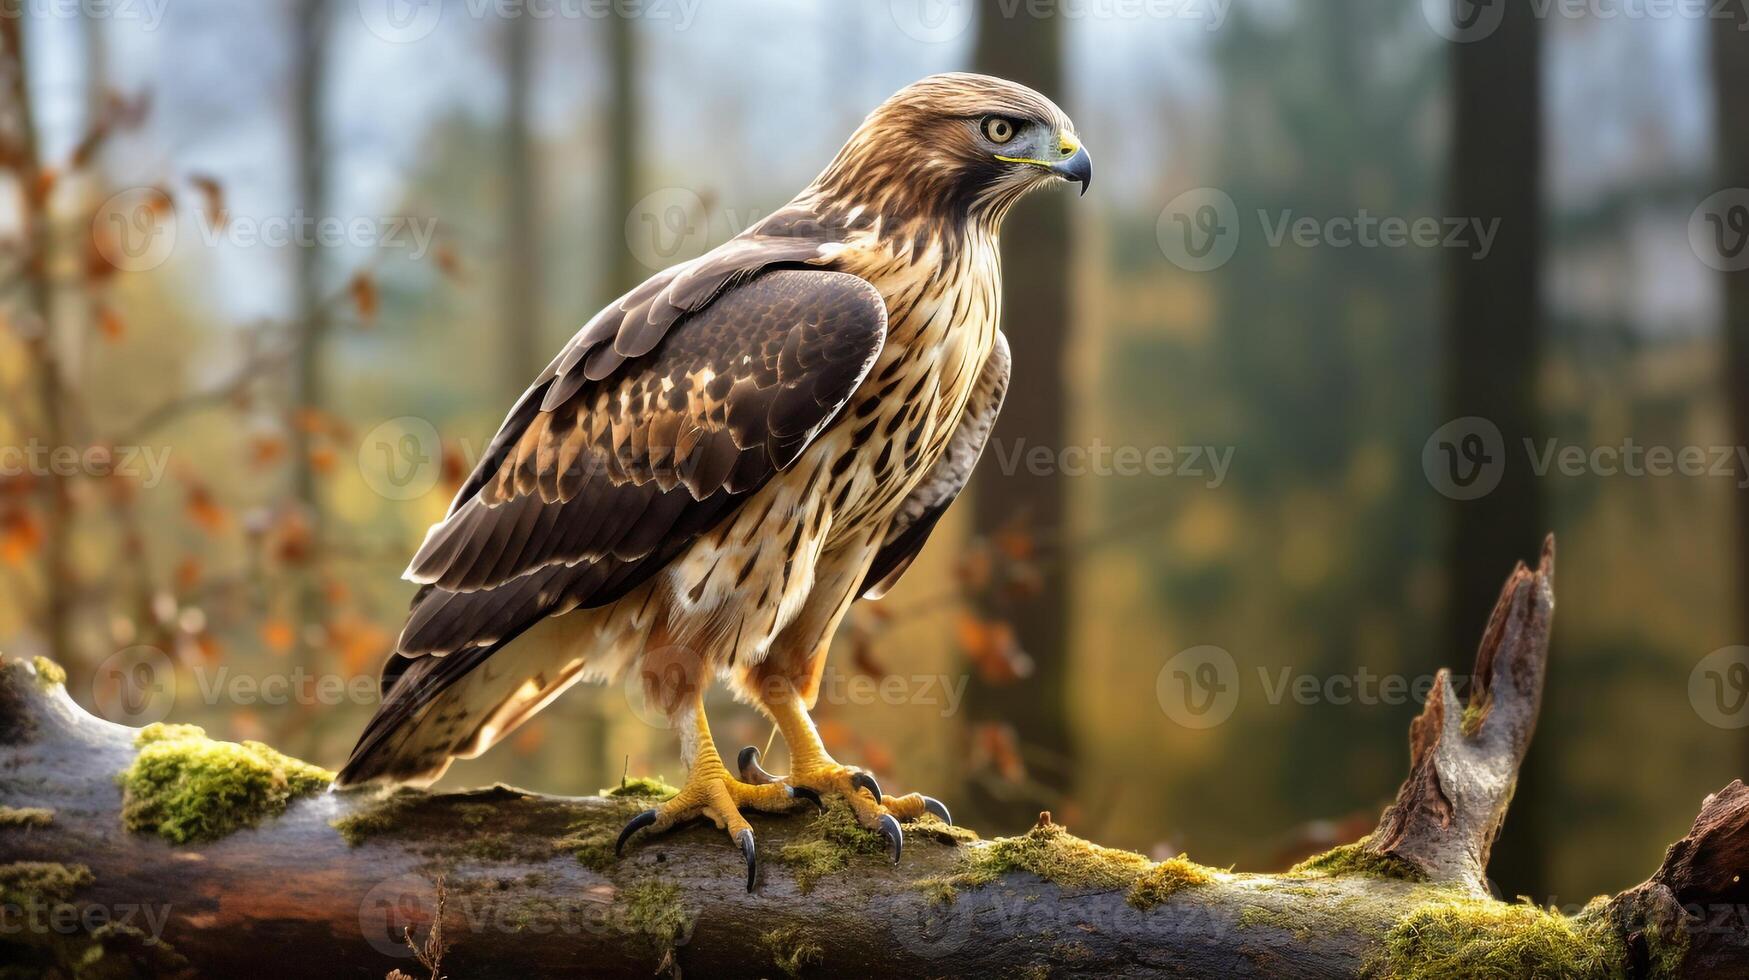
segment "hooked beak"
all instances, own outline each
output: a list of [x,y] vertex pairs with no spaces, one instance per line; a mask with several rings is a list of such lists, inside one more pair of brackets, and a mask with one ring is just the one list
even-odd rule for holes
[[1084,145],[1076,148],[1072,156],[1053,165],[1049,169],[1058,176],[1066,180],[1078,182],[1081,186],[1080,194],[1084,195],[1091,182],[1092,174],[1091,159]]

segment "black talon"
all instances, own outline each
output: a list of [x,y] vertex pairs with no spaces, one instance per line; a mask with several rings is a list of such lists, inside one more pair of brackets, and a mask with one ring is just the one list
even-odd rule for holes
[[814,804],[820,812],[825,812],[825,807],[823,801],[819,794],[813,790],[806,787],[794,786],[787,786],[790,799],[805,799]]
[[647,809],[634,816],[630,822],[622,829],[616,843],[616,858],[620,856],[628,839],[640,830],[653,824],[658,819],[658,811],[654,809]]
[[897,820],[890,814],[883,813],[880,818],[880,831],[892,844],[892,862],[896,864],[900,859],[903,847],[903,832]]
[[741,750],[738,756],[738,767],[742,781],[751,784],[765,784],[780,781],[778,777],[766,771],[759,765],[760,753],[756,746],[748,745]]
[[880,786],[873,776],[866,772],[859,771],[851,777],[850,782],[853,787],[865,789],[872,794],[874,800],[877,804],[882,801],[883,795]]
[[753,892],[754,888],[756,872],[756,849],[753,831],[749,828],[742,831],[735,837],[741,846],[747,869],[746,888],[749,893]]
[[948,808],[941,802],[931,797],[923,796],[923,804],[925,811],[935,815],[945,824],[952,825],[953,821]]

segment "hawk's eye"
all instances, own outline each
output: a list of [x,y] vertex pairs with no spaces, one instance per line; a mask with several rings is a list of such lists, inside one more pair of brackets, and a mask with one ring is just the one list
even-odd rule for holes
[[1013,120],[997,116],[989,116],[982,121],[981,128],[984,136],[991,142],[998,145],[1006,144],[1014,138],[1018,127]]

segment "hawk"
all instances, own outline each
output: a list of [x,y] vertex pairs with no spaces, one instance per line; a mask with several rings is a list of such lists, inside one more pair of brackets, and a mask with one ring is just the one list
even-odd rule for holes
[[[950,72],[911,83],[873,110],[819,176],[785,206],[711,252],[656,274],[587,321],[516,403],[441,522],[431,528],[404,575],[421,586],[380,682],[384,697],[337,782],[430,783],[456,758],[478,756],[580,679],[612,680],[633,669],[682,734],[688,777],[680,794],[633,819],[618,841],[705,816],[740,844],[753,888],[756,845],[743,811],[780,812],[842,796],[864,826],[887,835],[896,862],[904,841],[899,822],[931,813],[951,823],[946,806],[920,793],[886,797],[871,775],[830,758],[810,718],[833,632],[857,597],[879,597],[901,576],[970,476],[1008,388],[1010,357],[999,323],[999,229],[1005,215],[1028,191],[1064,180],[1089,186],[1091,162],[1065,113],[1035,90],[999,78]],[[788,747],[792,772],[780,779],[765,772],[749,746],[732,775],[712,742],[702,695],[713,677],[773,721]]]

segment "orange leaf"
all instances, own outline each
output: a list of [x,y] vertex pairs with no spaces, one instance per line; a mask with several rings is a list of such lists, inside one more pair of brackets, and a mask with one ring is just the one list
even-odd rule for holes
[[99,307],[97,314],[97,327],[104,339],[110,342],[120,341],[126,332],[126,323],[114,308],[105,305]]
[[309,461],[312,470],[321,475],[331,475],[337,464],[337,455],[331,447],[322,446],[313,448],[309,453]]
[[434,259],[441,273],[447,278],[453,281],[461,279],[461,267],[459,257],[453,248],[446,243],[439,243],[434,250]]
[[205,209],[214,228],[223,228],[228,220],[223,190],[217,179],[207,175],[190,175],[189,180],[202,196]]
[[216,502],[207,488],[198,484],[190,487],[186,503],[186,507],[189,518],[198,526],[209,533],[215,533],[223,529],[228,522],[228,516],[224,509]]
[[20,506],[8,511],[0,521],[0,559],[13,566],[22,564],[38,551],[43,541],[43,529],[34,514]]
[[379,300],[376,285],[368,272],[360,271],[353,276],[349,286],[349,292],[361,319],[367,323],[374,320],[378,310]]
[[295,639],[295,631],[291,624],[282,619],[274,618],[263,622],[260,628],[262,642],[272,653],[283,654],[292,649]]
[[202,566],[198,559],[191,556],[182,558],[178,563],[174,571],[173,578],[179,591],[186,592],[198,585],[202,574]]

